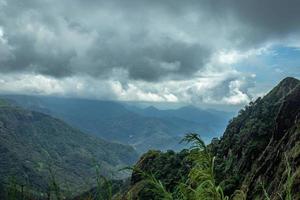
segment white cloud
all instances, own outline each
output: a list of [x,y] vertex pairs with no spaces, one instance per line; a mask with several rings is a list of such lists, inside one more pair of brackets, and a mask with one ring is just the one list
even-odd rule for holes
[[[189,3],[182,1],[129,1],[125,3],[121,1],[45,1],[41,3],[37,1],[30,1],[22,6],[14,1],[8,1],[0,0],[0,15],[1,23],[0,32],[0,60],[1,82],[0,91],[18,93],[71,96],[132,101],[156,101],[219,104],[246,104],[251,98],[249,88],[253,87],[256,72],[250,71],[246,73],[236,67],[238,63],[265,54],[271,54],[271,45],[280,44],[299,46],[299,32],[295,31],[293,27],[299,28],[298,21],[289,20],[285,17],[268,15],[256,15],[253,5],[260,5],[261,1],[242,2],[231,4],[212,4],[205,1],[193,1]],[[298,12],[293,11],[279,14],[286,16],[294,12],[296,18]],[[273,9],[275,4],[271,4],[263,9]],[[262,67],[257,61],[250,64]],[[281,6],[275,8],[281,11]],[[275,70],[280,74],[280,68]],[[264,14],[263,10],[257,11]]]
[[115,77],[108,79],[98,79],[87,76],[76,76],[59,79],[47,76],[35,74],[0,74],[0,80],[1,84],[0,93],[12,93],[50,95],[90,98],[97,99],[117,100],[128,101],[169,102],[174,102],[200,104],[202,103],[211,104],[229,104],[236,105],[248,103],[250,97],[244,89],[248,87],[246,78],[235,72],[231,72],[227,71],[210,77],[195,77],[188,80],[168,80],[157,83],[141,81],[131,81],[123,82]]
[[0,25],[0,41],[3,42],[4,40],[3,36],[4,36],[3,26],[2,28]]
[[7,5],[7,2],[4,0],[0,0],[0,9],[1,9]]
[[229,96],[225,96],[222,100],[224,100],[222,101],[228,104],[238,105],[239,104],[245,104],[249,102],[250,101],[250,97],[245,93],[241,91],[241,88],[244,83],[240,80],[236,80],[231,82],[230,81],[229,87],[230,89]]
[[266,54],[271,52],[270,49],[271,46],[269,45],[265,45],[265,46],[255,49],[245,50],[247,51],[229,50],[222,50],[217,53],[216,58],[220,63],[227,64],[234,64],[240,62],[253,56],[259,56],[263,54]]

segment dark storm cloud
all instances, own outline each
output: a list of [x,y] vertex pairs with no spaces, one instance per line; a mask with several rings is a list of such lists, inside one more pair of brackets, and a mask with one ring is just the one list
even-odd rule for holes
[[[172,76],[176,78],[176,76],[185,76],[190,75],[202,67],[208,60],[210,53],[211,53],[209,49],[193,44],[186,44],[178,41],[174,41],[169,39],[166,39],[159,44],[154,44],[143,46],[129,47],[129,44],[124,46],[120,46],[116,44],[102,42],[98,42],[100,45],[90,50],[90,57],[93,61],[90,68],[96,67],[92,71],[95,73],[101,73],[110,69],[111,68],[118,68],[126,69],[130,78],[135,79],[140,79],[150,81],[158,80],[162,77]],[[100,63],[94,67],[94,63]]]
[[253,26],[257,26],[257,28],[264,28],[265,30],[269,30],[273,32],[278,33],[289,32],[295,30],[299,30],[300,18],[300,2],[296,0],[283,1],[279,0],[260,1],[258,0],[246,1],[242,1],[234,0],[232,3],[227,5],[227,9],[231,10],[232,12],[236,12],[238,16],[242,17],[242,21],[246,21]]
[[1,63],[1,70],[5,72],[24,71],[33,71],[37,73],[58,77],[62,77],[67,76],[71,73],[70,71],[70,59],[75,56],[75,52],[63,52],[59,49],[55,49],[51,50],[49,49],[45,50],[35,47],[35,39],[30,37],[18,35],[10,40],[13,41],[9,44],[14,48],[12,52],[14,57]]
[[[227,15],[231,15],[236,18],[239,23],[244,26],[243,31],[239,33],[236,33],[236,35],[240,34],[239,38],[242,38],[243,42],[248,45],[254,44],[254,45],[258,44],[267,40],[277,39],[281,39],[292,34],[297,34],[300,30],[300,1],[296,0],[283,1],[281,0],[249,0],[245,1],[235,0],[223,1],[213,0],[214,5],[219,6],[218,10],[221,12],[225,10]],[[222,4],[218,3],[222,2]],[[233,37],[235,36],[233,33]]]
[[[84,73],[93,76],[103,76],[114,69],[121,69],[127,72],[129,78],[150,81],[158,80],[162,78],[171,76],[178,77],[189,75],[201,68],[208,60],[210,53],[210,48],[196,44],[192,44],[163,35],[149,35],[149,26],[143,23],[153,17],[155,21],[160,16],[142,16],[133,16],[134,5],[141,8],[145,3],[141,4],[136,2],[131,6],[123,4],[110,3],[88,1],[84,3],[82,2],[72,2],[69,8],[61,3],[47,5],[47,0],[43,4],[39,1],[28,1],[28,4],[17,1],[11,1],[1,10],[3,17],[1,23],[5,33],[4,37],[11,50],[12,58],[1,63],[1,70],[5,72],[10,71],[34,71],[34,72],[58,77]],[[79,45],[74,47],[73,43],[85,43],[84,39],[79,36],[85,34],[92,39],[92,43],[84,49]],[[70,33],[78,36],[77,40],[66,42]],[[114,15],[117,15],[121,13],[119,18],[114,19]],[[94,7],[101,9],[98,14]],[[90,16],[89,9],[91,9],[92,16]],[[79,8],[85,8],[81,12]],[[94,24],[89,23],[95,20]],[[65,9],[65,13],[60,12]],[[102,13],[107,14],[102,17]],[[100,7],[104,4],[104,8]]]
[[250,48],[274,40],[298,33],[300,25],[300,1],[264,0],[266,1],[252,0],[245,1],[237,0],[192,0],[188,1],[176,0],[114,0],[110,1],[82,0],[53,1],[43,0],[30,0],[24,1],[10,0],[0,6],[0,25],[4,32],[3,36],[4,42],[0,43],[0,49],[6,48],[9,56],[4,59],[0,59],[0,71],[5,72],[13,72],[26,71],[60,77],[84,74],[97,77],[106,77],[116,69],[124,72],[123,76],[127,76],[131,79],[150,81],[155,81],[163,79],[186,78],[204,67],[210,60],[213,53],[220,49]]

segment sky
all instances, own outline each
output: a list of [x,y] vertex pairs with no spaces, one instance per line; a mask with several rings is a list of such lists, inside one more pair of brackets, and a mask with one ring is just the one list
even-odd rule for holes
[[226,106],[242,106],[267,92],[286,76],[300,78],[300,1],[296,0],[283,1],[279,0],[225,0],[109,0],[0,0],[0,93],[40,95],[48,95],[110,100],[174,103],[200,105],[209,105],[213,107]]

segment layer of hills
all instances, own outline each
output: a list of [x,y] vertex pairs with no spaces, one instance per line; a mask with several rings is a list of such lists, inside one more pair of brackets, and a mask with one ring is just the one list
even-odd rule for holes
[[[95,185],[96,179],[96,171],[98,166],[101,175],[117,178],[124,176],[118,170],[123,167],[133,164],[137,160],[138,155],[134,149],[129,146],[105,141],[99,138],[82,132],[78,129],[72,127],[61,120],[39,112],[24,109],[11,104],[4,100],[0,100],[0,185],[5,186],[11,184],[12,180],[20,185],[24,185],[27,189],[36,193],[40,192],[45,193],[49,190],[49,184],[55,177],[55,182],[60,185],[61,189],[73,193],[78,193],[87,189]],[[2,188],[0,186],[0,193]]]
[[171,110],[160,110],[154,107],[141,108],[111,101],[103,101],[79,99],[60,98],[50,97],[25,96],[15,95],[7,95],[2,97],[8,99],[12,102],[27,109],[33,110],[54,116],[81,130],[109,141],[128,144],[134,147],[138,152],[143,153],[150,149],[157,149],[161,150],[174,149],[179,149],[184,147],[178,144],[184,134],[188,132],[196,132],[203,133],[203,138],[208,142],[214,137],[220,136],[229,120],[234,114],[212,110],[203,110],[195,107],[189,106]]
[[[191,194],[208,195],[208,196],[195,199],[225,199],[223,194],[231,199],[291,199],[296,200],[300,199],[300,81],[293,78],[286,78],[265,96],[252,102],[240,111],[238,115],[231,120],[223,136],[219,139],[214,139],[207,149],[215,158],[214,164],[204,162],[204,157],[197,158],[203,160],[204,164],[200,162],[194,162],[191,158],[195,158],[195,150],[184,150],[179,153],[172,152],[150,151],[140,158],[131,177],[131,182],[126,191],[121,193],[117,199],[194,199]],[[196,180],[207,180],[203,182],[190,182]],[[212,166],[205,171],[205,165]],[[202,150],[199,155],[204,155]],[[182,198],[177,198],[179,193]],[[219,195],[213,197],[214,193]]]

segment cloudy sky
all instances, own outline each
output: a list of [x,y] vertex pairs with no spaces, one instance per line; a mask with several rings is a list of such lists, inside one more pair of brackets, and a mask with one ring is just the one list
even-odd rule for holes
[[11,93],[50,95],[130,101],[176,102],[198,105],[208,104],[213,105],[242,105],[263,94],[273,87],[279,80],[287,76],[300,77],[300,0],[250,0],[246,1],[236,0],[116,0],[0,0],[0,93]]

